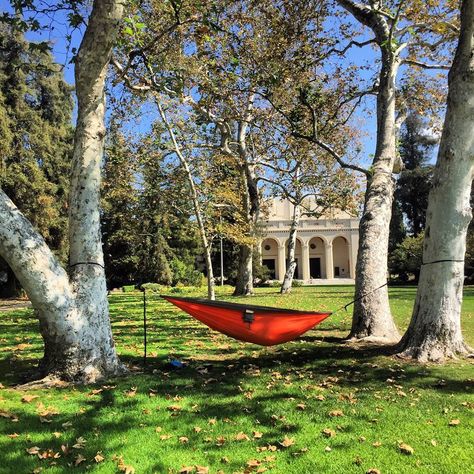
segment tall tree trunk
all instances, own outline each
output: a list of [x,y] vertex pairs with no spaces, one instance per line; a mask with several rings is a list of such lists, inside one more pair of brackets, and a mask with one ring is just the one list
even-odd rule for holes
[[243,200],[243,205],[245,218],[248,228],[248,234],[249,242],[245,242],[240,244],[238,271],[237,276],[235,289],[233,295],[236,296],[250,296],[253,292],[253,253],[254,247],[251,241],[254,236],[255,224],[255,220],[258,216],[259,207],[258,200],[258,195],[252,170],[251,171],[247,164],[241,166],[241,176]]
[[215,300],[215,285],[211,253],[211,244],[208,240],[203,218],[197,190],[190,167],[186,158],[182,153],[171,125],[167,118],[166,114],[162,107],[158,99],[156,103],[161,117],[171,137],[175,151],[186,174],[190,189],[190,193],[201,239],[204,249],[207,275],[208,299]]
[[288,264],[282,284],[280,291],[283,294],[291,292],[292,284],[297,264],[295,256],[296,251],[297,235],[297,231],[299,223],[300,215],[300,210],[299,206],[295,203],[294,208],[293,216],[290,228],[288,244],[288,256],[287,260]]
[[399,334],[392,317],[389,304],[387,284],[389,234],[394,188],[392,173],[397,158],[396,149],[395,99],[396,87],[395,82],[398,66],[398,62],[386,48],[382,48],[382,66],[380,76],[379,92],[377,98],[377,145],[371,175],[368,179],[363,213],[359,229],[359,245],[356,268],[355,301],[350,338],[372,338],[383,339],[389,342],[398,341]]
[[356,268],[355,301],[354,310],[349,338],[357,339],[370,338],[388,342],[398,341],[399,334],[392,317],[389,304],[387,284],[389,234],[394,188],[392,173],[399,163],[396,146],[397,125],[396,120],[396,77],[400,62],[399,56],[401,49],[392,44],[392,32],[385,16],[371,4],[360,3],[349,0],[338,0],[339,4],[352,14],[359,22],[372,30],[381,52],[381,65],[377,98],[377,144],[370,175],[367,180],[364,208],[359,229],[359,245]]
[[45,352],[41,367],[44,374],[53,374],[69,380],[89,382],[121,371],[122,367],[116,354],[110,324],[100,231],[99,201],[100,181],[100,171],[105,133],[104,121],[105,107],[104,85],[107,67],[123,10],[123,4],[118,0],[95,0],[89,22],[76,61],[76,87],[78,102],[78,115],[75,139],[69,210],[70,248],[70,275],[62,268],[42,238],[4,193],[0,192],[0,253],[10,265],[30,298],[40,321],[40,328],[45,344]]
[[402,356],[415,358],[421,361],[437,361],[464,354],[469,350],[463,340],[461,329],[461,310],[464,274],[464,261],[467,229],[471,218],[470,196],[474,170],[474,0],[464,0],[462,4],[460,36],[455,58],[449,74],[449,91],[447,101],[447,109],[432,188],[429,195],[421,274],[412,318],[408,329],[399,346]]

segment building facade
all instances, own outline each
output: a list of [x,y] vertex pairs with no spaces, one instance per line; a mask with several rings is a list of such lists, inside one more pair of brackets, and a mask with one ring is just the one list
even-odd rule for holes
[[[358,245],[359,219],[345,212],[337,210],[328,211],[322,218],[302,216],[298,227],[297,236],[296,253],[297,267],[295,273],[295,279],[302,280],[306,283],[316,283],[321,280],[354,279]],[[287,200],[272,200],[267,220],[264,224],[263,238],[261,244],[261,253],[262,263],[270,269],[272,279],[283,280],[286,269],[287,251],[287,244],[293,211],[293,207]]]

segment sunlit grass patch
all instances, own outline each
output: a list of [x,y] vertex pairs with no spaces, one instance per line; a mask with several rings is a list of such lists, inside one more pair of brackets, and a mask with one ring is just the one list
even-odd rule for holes
[[[132,369],[130,376],[94,386],[21,392],[9,388],[37,363],[42,347],[37,322],[30,309],[1,314],[0,379],[5,388],[0,390],[0,472],[27,473],[41,468],[43,472],[54,473],[90,471],[101,473],[126,472],[126,465],[141,473],[215,472],[334,473],[366,473],[370,468],[385,473],[428,473],[469,472],[474,470],[473,442],[474,366],[471,360],[452,362],[445,366],[407,364],[369,348],[358,350],[340,343],[349,328],[351,315],[342,310],[296,341],[279,346],[266,348],[237,342],[209,329],[155,295],[148,294],[148,365],[143,369],[143,316],[142,293],[111,294],[111,318],[118,351]],[[258,289],[251,303],[312,310],[334,310],[352,300],[353,287],[303,287],[294,289],[291,295],[281,296],[275,288]],[[401,330],[408,324],[415,288],[390,288],[392,309]],[[474,301],[472,288],[467,288],[463,311],[463,330],[468,342],[474,346]],[[218,291],[218,298],[241,301],[231,297],[229,287]],[[174,369],[168,362],[175,358],[185,363],[184,369]],[[204,289],[191,294],[204,296]]]

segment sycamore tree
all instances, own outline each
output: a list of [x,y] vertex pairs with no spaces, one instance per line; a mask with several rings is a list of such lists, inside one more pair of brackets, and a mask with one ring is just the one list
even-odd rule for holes
[[[204,5],[193,2],[172,2],[165,4],[145,4],[133,11],[128,19],[130,26],[114,63],[118,71],[118,80],[122,79],[134,92],[155,91],[176,98],[193,109],[201,122],[207,124],[208,129],[206,146],[233,160],[239,173],[240,190],[245,239],[241,240],[238,272],[235,294],[247,295],[253,292],[252,262],[256,240],[256,228],[260,217],[261,195],[257,182],[260,164],[250,153],[252,135],[258,134],[261,124],[272,120],[272,110],[266,98],[268,92],[281,82],[289,81],[300,67],[300,62],[310,61],[319,39],[312,35],[324,9],[318,1],[299,4],[268,2],[209,2]],[[307,47],[310,42],[314,48]]]
[[[449,2],[389,1],[367,1],[337,0],[334,5],[342,7],[331,10],[333,21],[328,27],[331,40],[317,62],[309,65],[310,80],[293,82],[293,99],[285,102],[275,100],[278,109],[283,113],[294,130],[294,136],[308,141],[330,153],[338,165],[359,172],[366,179],[366,192],[359,233],[359,244],[356,274],[355,302],[350,338],[358,339],[371,338],[385,342],[398,341],[399,335],[390,312],[387,287],[387,258],[394,185],[393,173],[397,173],[402,166],[397,150],[397,133],[409,110],[423,110],[439,103],[443,96],[439,85],[443,80],[432,72],[449,68],[452,41],[457,29],[457,9]],[[355,110],[369,114],[372,108],[377,126],[375,153],[368,168],[355,163],[341,147],[341,143],[323,139],[320,133],[329,127],[351,125],[357,126]],[[351,53],[356,48],[375,48],[378,58],[360,63],[359,56]],[[320,98],[332,94],[334,102],[333,111],[330,115],[320,113]]]
[[415,358],[422,361],[438,361],[454,356],[467,354],[470,350],[463,340],[460,317],[463,292],[464,264],[467,231],[472,215],[470,203],[472,181],[474,176],[474,74],[474,0],[464,0],[462,4],[458,46],[449,75],[449,89],[446,114],[432,186],[429,196],[423,250],[423,260],[416,300],[410,325],[399,346],[401,356]]
[[2,189],[0,193],[0,254],[8,263],[30,298],[40,322],[40,329],[45,345],[41,368],[43,374],[54,374],[69,380],[84,381],[93,381],[107,375],[116,374],[123,369],[117,356],[111,332],[100,230],[100,215],[99,210],[101,167],[105,134],[104,121],[105,107],[104,84],[111,53],[123,13],[124,5],[120,0],[96,0],[93,5],[79,50],[75,59],[75,84],[78,108],[70,186],[69,211],[69,267],[63,267],[46,243],[43,237],[12,201]]

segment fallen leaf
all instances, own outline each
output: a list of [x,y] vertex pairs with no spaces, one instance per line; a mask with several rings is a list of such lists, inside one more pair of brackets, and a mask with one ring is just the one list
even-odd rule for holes
[[208,474],[209,472],[209,467],[204,466],[200,466],[196,465],[196,474]]
[[282,442],[279,442],[280,445],[286,448],[292,445],[294,445],[295,442],[293,438],[288,438],[286,435]]
[[22,402],[25,403],[32,403],[30,402],[36,399],[40,397],[37,395],[33,395],[25,394],[21,399]]
[[36,446],[32,446],[34,447],[28,448],[27,447],[26,452],[31,455],[35,455],[39,453],[41,448]]
[[330,412],[329,411],[329,416],[334,417],[340,417],[344,416],[344,415],[343,411],[339,410],[334,410]]
[[73,447],[71,448],[78,449],[82,449],[85,447],[86,441],[87,440],[82,437],[78,437],[80,438],[77,438],[75,444],[71,446]]
[[80,454],[77,454],[79,455],[75,458],[74,465],[77,466],[81,464],[81,463],[87,460],[85,457]]
[[460,420],[458,419],[454,419],[452,420],[447,424],[450,426],[456,426],[460,424]]
[[15,432],[15,433],[9,434],[6,436],[12,439],[16,438],[20,436],[19,434]]
[[253,436],[254,439],[258,439],[262,438],[263,434],[263,433],[256,431],[254,431],[252,432]]
[[379,470],[375,468],[371,468],[365,472],[367,473],[365,474],[381,474],[380,470]]
[[226,464],[230,463],[230,459],[227,457],[225,456],[221,458],[221,462]]
[[137,387],[131,387],[130,390],[126,391],[125,393],[126,397],[132,398],[130,397],[135,397],[137,391]]
[[189,442],[189,440],[186,436],[182,436],[178,438],[179,442],[184,444]]
[[373,445],[371,446],[378,447],[382,446],[382,443],[379,441],[377,441],[371,444]]
[[169,434],[168,435],[164,434],[162,435],[160,435],[160,440],[166,440],[171,438],[173,436]]
[[433,439],[432,438],[431,443],[433,446],[437,446],[437,441]]
[[329,437],[334,437],[336,436],[336,432],[333,430],[329,428],[326,428],[322,430],[322,434],[326,437],[331,438]]
[[100,451],[99,451],[93,458],[96,463],[100,463],[104,461],[105,459],[105,458]]
[[260,466],[261,463],[262,462],[256,459],[252,459],[246,462],[247,466],[252,468]]
[[306,409],[306,405],[303,403],[297,404],[297,409],[302,410],[302,411]]
[[414,449],[409,445],[405,443],[400,443],[398,446],[399,449],[401,453],[408,455],[410,455],[414,454]]
[[182,407],[178,405],[171,405],[167,407],[167,410],[173,412],[178,412],[182,410]]
[[195,426],[194,428],[194,432],[198,433],[202,431],[202,428],[198,426]]
[[121,455],[118,459],[117,467],[120,471],[125,473],[126,474],[134,474],[135,472],[135,468],[130,465],[126,465],[123,460],[122,456]]
[[194,466],[184,466],[177,472],[180,474],[190,474],[194,472],[195,470]]
[[330,446],[326,446],[325,449],[326,452],[331,452],[332,450],[332,448]]
[[241,432],[239,432],[235,437],[236,440],[239,441],[249,441],[250,439],[245,433]]

